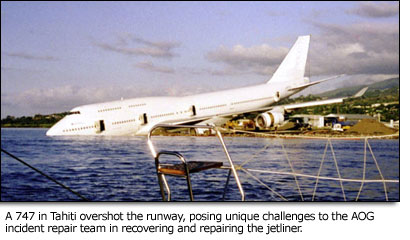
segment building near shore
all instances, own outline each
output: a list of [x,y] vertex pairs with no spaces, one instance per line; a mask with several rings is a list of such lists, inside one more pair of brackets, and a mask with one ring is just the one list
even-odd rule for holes
[[298,114],[290,117],[291,120],[296,122],[305,123],[306,123],[313,127],[320,128],[327,126],[332,126],[337,123],[341,124],[342,125],[350,125],[350,126],[355,124],[361,120],[366,119],[376,119],[376,118],[363,114],[329,114],[324,116],[320,115]]
[[329,114],[325,116],[326,121],[327,120],[334,119],[338,121],[338,122],[347,121],[357,122],[364,119],[377,119],[373,117],[363,114]]
[[325,126],[325,117],[321,115],[316,115],[302,114],[298,114],[290,117],[290,119],[296,122],[308,124],[313,127],[321,128]]

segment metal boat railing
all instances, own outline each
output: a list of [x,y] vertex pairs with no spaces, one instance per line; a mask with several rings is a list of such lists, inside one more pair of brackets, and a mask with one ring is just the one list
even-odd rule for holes
[[187,182],[189,190],[190,195],[190,199],[193,200],[193,195],[192,193],[189,172],[186,161],[182,154],[174,151],[160,151],[158,153],[154,146],[152,139],[152,135],[155,129],[162,128],[186,128],[203,129],[207,129],[212,130],[216,132],[216,136],[220,142],[225,153],[227,160],[229,164],[229,167],[220,167],[229,170],[225,186],[223,196],[224,200],[226,193],[231,173],[233,175],[241,197],[241,201],[245,201],[245,194],[240,180],[237,172],[237,168],[234,163],[229,153],[222,135],[218,127],[209,125],[180,125],[162,124],[158,124],[153,127],[150,131],[147,136],[147,140],[151,153],[155,160],[157,169],[158,179],[163,200],[165,200],[165,194],[163,188],[162,181],[166,188],[168,196],[167,200],[170,201],[171,199],[171,194],[169,186],[166,180],[165,175],[158,172],[159,168],[159,157],[162,155],[173,155],[179,158],[184,165],[186,174]]

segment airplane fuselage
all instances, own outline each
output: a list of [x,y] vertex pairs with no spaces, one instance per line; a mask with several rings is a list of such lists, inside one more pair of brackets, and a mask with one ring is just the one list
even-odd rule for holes
[[181,97],[156,97],[138,98],[87,105],[77,107],[71,110],[69,115],[66,116],[50,129],[46,134],[50,136],[57,135],[145,135],[155,124],[162,123],[174,123],[204,118],[216,118],[220,116],[243,112],[269,106],[281,99],[288,97],[297,92],[287,90],[290,86],[279,84],[262,84],[248,87],[194,95]]
[[194,123],[212,123],[217,125],[226,121],[239,114],[255,112],[260,113],[257,117],[256,124],[264,129],[284,122],[284,110],[277,107],[273,108],[273,104],[319,82],[310,83],[304,75],[310,40],[310,36],[300,36],[297,40],[272,77],[267,83],[253,86],[181,97],[157,97],[139,98],[80,106],[71,110],[69,114],[57,123],[46,134],[51,136],[56,135],[143,135],[148,133],[154,125],[161,123],[179,124]]

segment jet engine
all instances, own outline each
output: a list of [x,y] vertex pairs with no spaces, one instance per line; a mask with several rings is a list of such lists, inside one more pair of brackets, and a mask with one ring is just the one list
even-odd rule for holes
[[280,112],[274,111],[271,110],[258,115],[255,119],[256,125],[257,127],[262,128],[267,128],[275,126],[283,123],[285,119],[284,114]]

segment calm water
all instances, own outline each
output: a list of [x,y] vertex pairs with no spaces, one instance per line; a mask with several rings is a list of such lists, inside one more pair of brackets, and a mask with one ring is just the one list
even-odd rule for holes
[[[145,137],[45,137],[46,129],[1,129],[1,147],[31,164],[93,201],[161,201],[154,165],[154,161],[149,152]],[[282,146],[283,145],[295,172],[304,174],[317,175],[327,140],[247,138],[225,138],[227,145],[235,164],[245,163],[244,168],[272,171],[292,172]],[[78,201],[77,197],[42,176],[2,153],[1,158],[1,201]],[[291,201],[300,201],[301,197],[293,176],[239,171],[239,175],[245,191],[247,200],[254,201],[282,201],[279,195]],[[189,160],[226,160],[221,146],[215,137],[153,137],[158,150],[178,150]],[[352,179],[361,179],[363,172],[364,141],[332,140],[338,166],[342,177]],[[202,201],[221,201],[227,170],[210,170],[192,175],[192,179],[195,199]],[[370,144],[385,179],[399,180],[399,140],[369,140]],[[343,201],[343,196],[339,181],[319,180],[315,197],[315,201]],[[383,183],[366,183],[363,187],[359,200],[364,201],[385,201],[385,196]],[[173,200],[185,201],[189,199],[186,190],[185,180],[181,178],[169,177]],[[304,200],[311,201],[316,179],[297,177]],[[332,154],[328,150],[320,176],[338,177]],[[381,179],[371,155],[367,149],[366,179]],[[344,182],[343,186],[348,201],[355,201],[361,183]],[[389,201],[399,201],[399,183],[386,183]],[[226,199],[235,201],[241,200],[232,177]],[[276,192],[270,191],[267,186]]]

